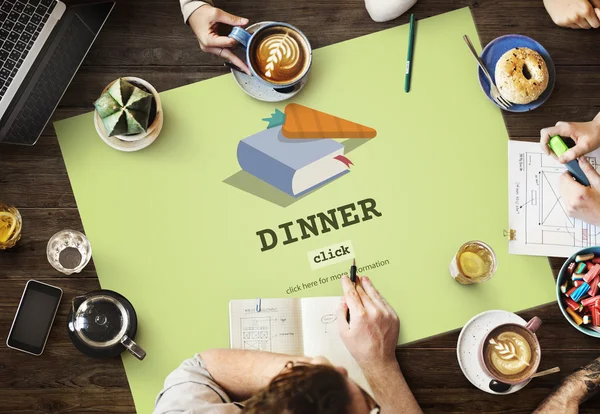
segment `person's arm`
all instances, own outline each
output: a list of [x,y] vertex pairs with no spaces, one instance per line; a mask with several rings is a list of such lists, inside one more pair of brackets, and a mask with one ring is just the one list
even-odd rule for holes
[[554,23],[560,26],[575,29],[587,29],[600,27],[600,0],[544,0],[544,5]]
[[[396,358],[395,353],[399,332],[399,318],[394,310],[379,293],[367,277],[357,277],[357,285],[352,284],[347,276],[343,276],[342,281],[344,296],[338,311],[338,322],[341,336],[348,350],[357,361],[374,393],[374,398],[381,407],[383,413],[392,413],[414,414],[423,413],[404,378]],[[346,316],[350,312],[350,321],[348,324]]]
[[588,364],[566,378],[558,389],[549,395],[536,410],[534,414],[577,414],[579,405],[596,394],[600,391],[600,357]]
[[579,123],[559,122],[553,127],[541,129],[540,143],[543,151],[547,154],[557,158],[547,144],[553,135],[572,138],[576,144],[557,159],[561,163],[566,163],[578,159],[581,168],[590,182],[590,186],[586,187],[576,182],[568,172],[563,173],[560,179],[560,192],[566,211],[568,215],[594,225],[600,225],[600,176],[587,160],[584,155],[600,147],[600,112],[592,121]]
[[247,399],[255,393],[269,384],[271,380],[281,372],[288,361],[309,363],[312,359],[301,356],[293,356],[268,352],[230,349],[211,349],[200,353],[200,355],[212,377],[234,401],[242,401]]
[[180,0],[180,5],[184,21],[187,25],[188,20],[192,13],[202,6],[207,4],[212,5],[212,1],[210,0],[203,1],[199,0]]

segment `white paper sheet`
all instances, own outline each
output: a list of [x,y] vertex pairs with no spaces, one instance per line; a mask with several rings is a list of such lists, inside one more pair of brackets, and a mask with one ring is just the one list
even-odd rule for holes
[[[514,231],[514,240],[509,241],[509,254],[516,254],[561,257],[568,257],[583,248],[597,245],[600,240],[600,229],[594,226],[568,216],[559,191],[559,177],[567,169],[551,157],[544,154],[538,143],[532,142],[509,141],[509,228]],[[587,155],[588,160],[598,171],[600,162],[600,149]]]

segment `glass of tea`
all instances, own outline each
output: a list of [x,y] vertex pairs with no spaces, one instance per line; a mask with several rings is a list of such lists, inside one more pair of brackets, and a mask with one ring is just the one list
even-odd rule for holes
[[83,233],[73,230],[64,230],[57,233],[50,238],[47,247],[47,257],[50,264],[58,271],[66,275],[70,275],[74,273],[79,273],[89,263],[92,253],[91,245],[88,239]]
[[497,263],[496,256],[492,248],[484,242],[475,240],[476,241],[470,241],[462,245],[452,260],[450,267],[450,274],[456,281],[462,284],[467,284],[482,283],[488,280],[495,274],[497,267]]
[[11,248],[18,242],[21,237],[22,223],[22,219],[18,210],[14,207],[1,202],[0,203],[0,250],[3,250]]

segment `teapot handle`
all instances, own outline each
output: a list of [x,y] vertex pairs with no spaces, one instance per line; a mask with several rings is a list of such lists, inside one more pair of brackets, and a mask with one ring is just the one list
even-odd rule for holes
[[126,335],[124,335],[121,339],[121,344],[127,348],[134,356],[140,360],[144,359],[146,355],[146,352],[130,338]]
[[72,313],[75,314],[75,313],[80,306],[87,298],[87,296],[77,296],[72,299],[71,308]]

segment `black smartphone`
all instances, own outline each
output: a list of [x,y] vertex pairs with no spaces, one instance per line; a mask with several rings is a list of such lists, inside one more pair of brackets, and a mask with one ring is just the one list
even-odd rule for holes
[[63,292],[60,288],[37,281],[33,280],[29,280],[26,285],[6,342],[8,347],[37,356],[41,355],[45,347]]

